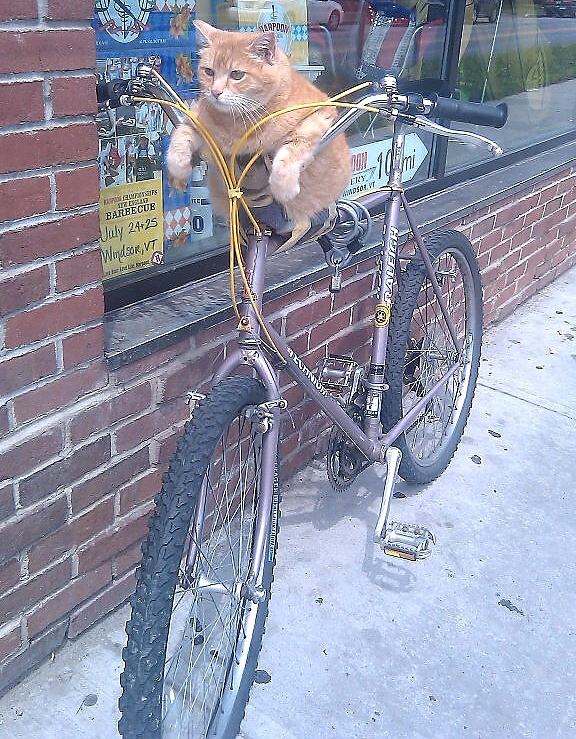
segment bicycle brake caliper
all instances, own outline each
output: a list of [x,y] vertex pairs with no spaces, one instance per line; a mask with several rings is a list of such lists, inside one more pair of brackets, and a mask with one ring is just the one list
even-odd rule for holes
[[256,427],[260,433],[266,433],[271,429],[273,421],[273,410],[276,408],[283,410],[287,408],[287,401],[283,398],[279,398],[279,399],[262,403],[260,405],[250,408],[246,415],[249,420],[256,423]]
[[434,534],[427,529],[421,526],[388,520],[394,482],[402,456],[400,450],[391,446],[386,452],[386,458],[387,470],[380,512],[375,531],[375,542],[379,543],[385,554],[413,561],[428,557],[432,550],[432,545],[436,543]]

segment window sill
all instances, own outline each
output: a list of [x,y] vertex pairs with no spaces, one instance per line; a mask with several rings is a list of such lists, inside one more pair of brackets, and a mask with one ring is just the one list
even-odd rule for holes
[[[105,316],[106,354],[109,368],[116,369],[169,346],[201,330],[217,324],[232,316],[227,274],[218,274],[201,281],[180,287],[129,306],[112,311]],[[416,219],[425,234],[461,219],[496,202],[528,189],[533,185],[576,162],[576,155],[573,141],[559,147],[417,200],[413,203]],[[319,248],[308,243],[286,253],[271,257],[268,261],[266,302],[304,286],[313,283],[330,274]],[[379,250],[376,243],[355,256],[356,263],[371,257]],[[405,223],[400,230],[402,235],[406,239],[407,227]]]

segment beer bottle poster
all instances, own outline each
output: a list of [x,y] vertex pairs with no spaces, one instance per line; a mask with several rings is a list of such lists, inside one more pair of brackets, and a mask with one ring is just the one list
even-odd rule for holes
[[284,4],[280,2],[245,0],[238,0],[238,21],[239,29],[243,31],[274,31],[278,45],[288,56],[292,64],[297,67],[308,67],[308,21],[306,0],[292,0]]

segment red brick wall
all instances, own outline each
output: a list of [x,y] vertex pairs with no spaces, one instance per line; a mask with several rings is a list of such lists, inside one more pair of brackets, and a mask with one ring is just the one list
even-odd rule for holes
[[[40,4],[47,14],[39,19],[36,1],[0,2],[0,373],[0,689],[51,652],[67,636],[74,637],[127,598],[134,585],[134,571],[153,496],[188,413],[185,392],[204,386],[234,327],[232,322],[205,331],[113,373],[107,369],[103,348],[101,268],[97,244],[96,131],[89,114],[94,113],[94,39],[88,23],[93,0],[49,0]],[[570,170],[456,223],[476,243],[484,279],[487,323],[498,320],[576,261],[576,173]],[[326,279],[269,303],[274,324],[311,366],[327,351],[353,354],[360,361],[367,359],[374,283],[371,261],[348,270],[342,293],[330,296]],[[310,460],[319,447],[318,434],[326,427],[299,389],[289,384],[282,389],[291,406],[282,426],[283,475],[287,475]]]
[[113,579],[109,563],[83,575],[73,547],[112,522],[114,513],[98,506],[74,518],[69,484],[111,457],[110,440],[103,439],[81,446],[72,441],[66,420],[109,384],[103,353],[103,299],[96,204],[98,196],[97,135],[92,116],[96,109],[94,75],[95,43],[90,21],[93,11],[93,0],[25,0],[14,2],[0,1],[0,528],[0,683],[5,685],[51,651],[63,639],[67,625],[61,616]]

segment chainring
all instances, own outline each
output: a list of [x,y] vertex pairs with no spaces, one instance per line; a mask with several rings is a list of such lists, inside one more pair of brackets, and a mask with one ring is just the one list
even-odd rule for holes
[[[341,492],[348,489],[361,472],[372,464],[347,438],[337,426],[333,426],[330,433],[326,461],[328,478],[334,490]],[[345,409],[348,415],[360,426],[362,420],[362,413],[359,407],[350,403]]]

